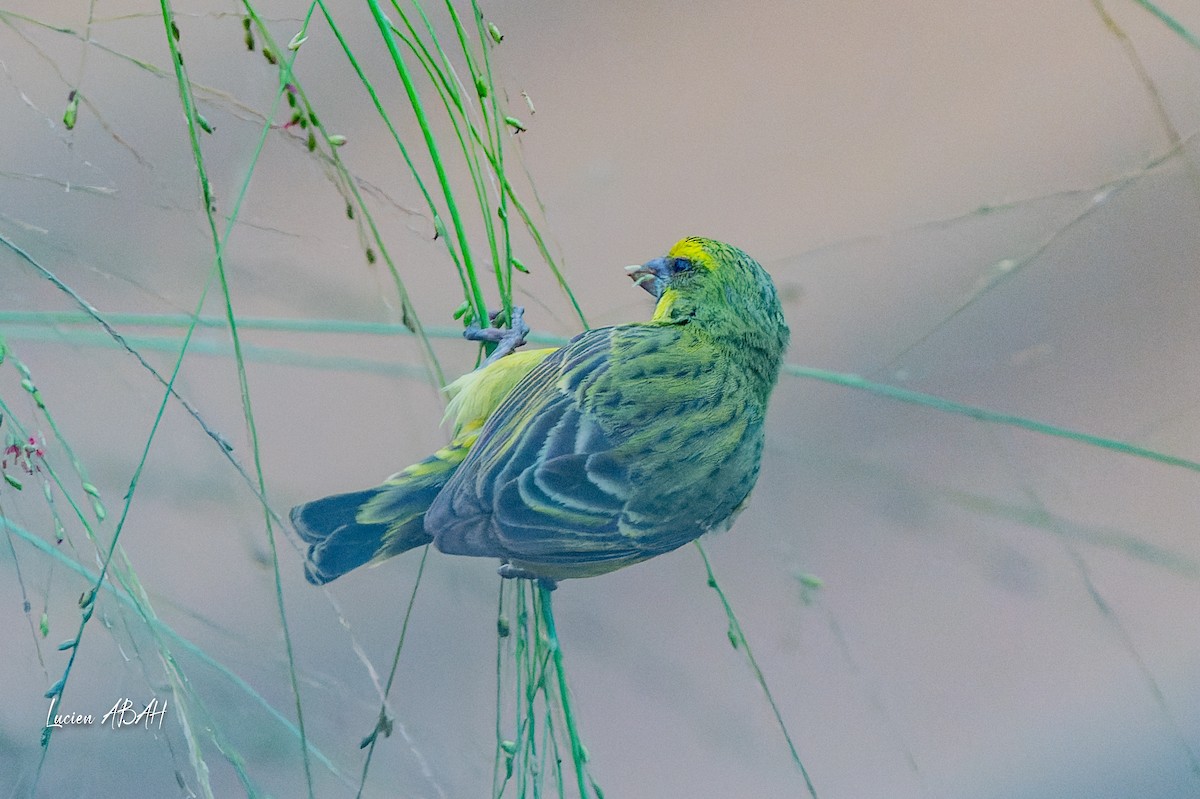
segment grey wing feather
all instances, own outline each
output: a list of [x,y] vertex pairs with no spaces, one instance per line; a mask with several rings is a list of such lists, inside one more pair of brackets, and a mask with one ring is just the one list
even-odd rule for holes
[[638,552],[636,544],[621,533],[620,519],[632,491],[629,470],[614,457],[614,437],[604,431],[593,415],[579,407],[580,387],[606,368],[612,329],[591,330],[545,360],[512,391],[485,425],[475,446],[426,513],[426,530],[435,537],[439,549],[450,554],[522,558],[547,562],[568,562],[628,557]]

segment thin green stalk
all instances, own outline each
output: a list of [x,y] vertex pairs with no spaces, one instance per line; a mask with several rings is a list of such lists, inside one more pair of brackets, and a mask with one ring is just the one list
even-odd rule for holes
[[[473,297],[472,286],[462,260],[451,239],[444,234],[444,226],[440,226],[440,216],[436,204],[376,91],[373,85],[366,75],[323,0],[318,0],[318,4],[330,29],[339,43],[348,62],[354,71],[396,144],[433,217],[436,231],[443,240],[460,280],[465,297]],[[382,250],[382,241],[371,217],[356,187],[352,185],[351,189],[358,200],[360,209],[364,212]],[[388,263],[395,272],[394,266],[389,258]],[[445,380],[441,378],[440,383],[445,384]]]
[[[240,315],[238,323],[240,328],[286,332],[369,334],[408,336],[416,335],[411,328],[397,323],[334,319],[254,317]],[[134,327],[158,327],[175,328],[186,327],[194,320],[199,328],[226,329],[227,323],[225,316],[178,314],[109,313],[103,317],[111,326]],[[96,317],[87,312],[65,311],[44,311],[0,310],[0,324],[21,324],[70,325],[97,321]],[[461,337],[461,329],[446,327],[429,328],[433,337],[446,338]],[[0,244],[8,244],[7,240],[0,237]]]
[[[51,482],[57,488],[83,528],[88,539],[96,549],[95,557],[99,557],[103,550],[92,524],[87,517],[83,509],[71,494],[62,478],[49,460],[43,458],[39,465]],[[22,425],[11,407],[0,396],[0,414],[4,415],[6,424],[11,426],[22,439],[29,435],[28,430]],[[64,535],[73,553],[80,554],[72,539]],[[58,437],[60,434],[56,433],[56,442],[62,443]],[[89,493],[95,503],[98,499]],[[85,487],[83,492],[88,493]]]
[[[53,285],[73,300],[83,311],[81,321],[90,320],[99,325],[116,345],[133,356],[185,410],[217,446],[222,454],[240,476],[265,509],[270,509],[248,473],[232,454],[232,448],[221,434],[210,426],[194,406],[175,389],[162,374],[151,365],[145,358],[97,309],[28,253],[0,233],[0,243],[26,262]],[[199,312],[206,300],[214,276],[212,272],[202,291],[194,314],[176,316],[185,330],[183,341],[169,348],[171,352],[178,352],[180,358],[189,348],[196,328],[202,318],[213,319],[213,317],[200,317]],[[280,518],[276,514],[275,521],[280,523]],[[222,318],[220,325],[226,324]]]
[[[379,30],[402,82],[411,107],[420,128],[441,187],[448,214],[451,219],[468,280],[470,291],[470,299],[479,320],[488,319],[487,308],[476,276],[469,243],[437,144],[411,75],[401,56],[390,23],[380,7],[378,0],[367,0],[368,6]],[[445,225],[435,210],[434,219],[435,230],[441,234],[445,234]]]
[[[247,682],[211,656],[207,652],[155,615],[148,618],[148,625],[153,632],[168,637],[188,654],[196,658],[227,680],[262,710],[293,738],[299,739],[299,729],[273,706]],[[97,575],[77,561],[73,560],[39,536],[21,527],[10,519],[0,516],[0,526],[31,547],[89,581],[95,582]],[[122,591],[110,581],[104,581],[103,588],[120,602],[139,613],[139,599],[135,597],[130,587],[122,586]],[[328,756],[310,742],[309,747],[314,757],[332,774],[348,786],[352,784],[348,776],[341,772]]]
[[[174,389],[174,381],[195,328],[194,323],[188,327],[170,379],[164,379],[137,353],[128,347],[127,343],[99,314],[94,307],[14,243],[0,235],[1,243],[28,263],[54,285],[69,296],[142,363],[165,387],[163,403],[149,434],[141,461],[128,489],[122,514],[122,524],[130,506],[145,456],[156,433],[165,403],[173,396],[180,399]],[[94,607],[95,591],[90,596],[85,594],[81,602],[82,616],[80,631],[73,640],[72,654],[63,675],[49,693],[55,693],[55,702],[60,697],[69,677],[83,629],[91,617]],[[196,736],[190,727],[186,716],[180,715],[179,719],[190,747],[197,777],[203,788],[207,788],[207,771],[194,746]],[[120,524],[113,536],[108,555],[103,558],[103,567],[96,579],[101,585],[112,562],[112,555],[119,539],[121,528]],[[34,778],[35,784],[39,780],[48,750],[49,738],[47,734]],[[197,309],[201,308],[213,281],[214,274],[210,272],[209,278],[202,290]],[[103,550],[86,520],[84,526],[92,540],[96,542],[98,550]],[[232,764],[237,768],[237,759],[226,755]],[[105,514],[97,510],[98,519]],[[216,441],[221,439],[210,432]]]
[[[6,352],[7,348],[4,340],[0,337],[0,353],[8,356],[2,360],[9,360],[30,388],[30,394],[51,432],[57,444],[68,458],[79,480],[81,488],[90,495],[94,513],[98,522],[103,521],[106,515],[103,505],[96,490],[90,486],[87,470],[59,426],[56,417],[45,403],[29,368],[21,360],[11,353]],[[4,409],[10,424],[20,431],[20,438],[24,439],[29,436],[10,409],[0,399],[0,408]],[[86,528],[90,534],[92,530],[89,524]],[[53,474],[52,470],[47,462],[46,467]],[[66,493],[65,487],[59,486]]]
[[1143,8],[1153,15],[1169,29],[1194,48],[1200,49],[1200,38],[1193,34],[1176,19],[1167,13],[1156,4],[1146,0],[1134,0],[1135,3]]
[[[563,291],[584,328],[589,327],[585,314],[540,231],[534,223],[531,215],[517,194],[503,167],[503,148],[490,148],[481,139],[479,132],[473,125],[468,125],[468,131],[482,149],[501,185],[502,203],[511,202],[521,218],[526,230],[530,235],[540,256],[549,267],[559,287]],[[509,215],[505,203],[501,215],[502,223],[507,230]],[[509,264],[511,269],[511,241],[507,244]],[[499,136],[504,127],[501,119],[497,124],[501,126],[496,135]]]
[[[498,285],[511,287],[513,266],[507,202],[511,201],[521,217],[541,256],[550,268],[557,282],[568,298],[584,327],[589,326],[575,296],[528,212],[517,196],[504,168],[503,132],[508,129],[500,112],[490,63],[488,37],[484,25],[483,15],[476,2],[472,0],[486,73],[480,73],[470,57],[466,36],[456,11],[448,0],[448,10],[455,24],[473,80],[483,78],[488,87],[492,110],[488,142],[483,142],[479,132],[459,102],[458,111],[466,120],[469,132],[491,164],[493,173],[500,182],[498,215],[504,228],[506,275],[497,275]],[[452,99],[459,94],[449,87],[449,83],[440,70],[436,72]],[[489,120],[485,104],[481,104],[485,123]]]
[[[507,287],[507,296],[511,299],[514,263],[507,205],[507,193],[503,187],[508,185],[504,164],[503,130],[505,125],[500,111],[490,57],[490,48],[483,15],[476,0],[472,0],[472,8],[476,22],[476,31],[480,42],[485,70],[483,77],[484,84],[490,88],[489,95],[491,109],[490,148],[485,147],[485,152],[494,152],[493,169],[502,186],[497,190],[498,198],[497,214],[501,224],[505,250],[504,255],[505,272],[502,279],[497,265],[497,280],[502,280]],[[487,107],[481,99],[481,111],[486,125],[488,118]],[[459,27],[458,18],[449,0],[447,4]],[[476,69],[472,67],[472,77],[476,77]],[[460,38],[465,40],[465,34],[460,34]]]
[[1093,435],[1035,420],[956,402],[939,397],[868,380],[857,375],[839,373],[788,364],[783,367],[784,373],[862,390],[891,399],[924,406],[943,412],[967,416],[981,421],[1012,426],[1166,464],[1200,472],[1200,462],[1163,453],[1123,441]]
[[[356,179],[351,176],[339,154],[339,148],[333,145],[329,131],[313,111],[302,83],[296,79],[291,69],[298,51],[293,51],[291,57],[280,65],[280,86],[293,85],[305,109],[310,125],[321,132],[328,152],[328,163],[333,167],[340,182],[340,189],[349,206],[352,200],[359,213],[355,217],[361,233],[364,220],[378,254],[386,265],[400,300],[402,321],[418,338],[436,389],[440,389],[447,382],[439,361],[425,333],[423,325],[370,209],[364,200]],[[343,48],[361,80],[367,88],[394,136],[395,132],[382,109],[382,105],[368,83],[322,0],[317,0],[327,23]],[[276,53],[280,49],[265,25],[249,3],[244,0],[244,5],[263,36]],[[432,200],[397,135],[397,144],[419,188],[432,208]],[[457,267],[458,261],[452,246],[447,247]],[[271,117],[263,121],[269,126]],[[307,17],[303,30],[307,29],[308,21]]]
[[1167,162],[1181,152],[1184,145],[1200,133],[1190,135],[1187,140],[1174,142],[1163,152],[1153,157],[1135,172],[1118,178],[1103,185],[1096,191],[1089,193],[1080,211],[1065,224],[1056,228],[1031,250],[1014,259],[1007,259],[1003,264],[1003,268],[993,269],[984,282],[964,297],[946,314],[937,322],[891,357],[888,365],[893,365],[941,331],[954,319],[1002,284],[1011,281],[1042,256],[1061,238],[1080,225],[1105,206],[1106,202],[1136,184],[1137,180],[1151,170]]
[[367,747],[368,751],[364,761],[356,798],[361,799],[365,787],[370,765],[380,732],[390,737],[393,723],[387,714],[387,700],[394,683],[400,656],[405,641],[408,628],[424,569],[429,555],[430,545],[426,544],[423,549],[413,586],[406,608],[387,681],[384,689],[378,718],[375,727],[362,743],[359,748]]
[[[438,66],[432,54],[398,3],[394,0],[392,4],[408,31],[407,37],[393,26],[393,32],[401,38],[421,63],[443,103],[468,168],[484,225],[503,309],[507,318],[512,309],[511,280],[505,280],[506,269],[500,262],[491,205],[488,199],[483,170],[478,151],[482,151],[502,181],[503,154],[500,139],[483,143],[471,118],[467,89],[457,77],[452,61],[442,46],[434,28],[420,3],[413,2],[443,66]],[[472,87],[477,90],[482,85],[495,102],[496,90],[489,77],[484,84],[472,58],[470,43],[453,6],[448,1],[447,9],[456,29],[462,54],[467,65]],[[506,263],[511,270],[511,246],[507,241],[506,209],[501,208],[497,213],[504,227],[506,239]],[[464,125],[476,147],[472,147],[463,134]],[[503,192],[499,192],[498,202],[503,205]],[[483,50],[486,58],[486,42],[481,42]]]
[[[511,246],[508,240],[507,220],[502,191],[497,191],[497,216],[501,222],[506,244],[506,256],[502,263],[498,249],[492,210],[486,195],[486,189],[481,180],[479,190],[481,207],[487,222],[486,227],[495,276],[500,292],[506,319],[511,317],[512,305]],[[480,72],[471,54],[470,39],[451,0],[446,0],[445,5],[455,29],[473,87],[479,95],[478,87],[485,86],[495,112],[492,116],[493,125],[499,125],[496,87],[489,68],[486,74]],[[481,147],[487,155],[499,180],[504,180],[503,161],[503,140],[497,131],[487,144]],[[479,97],[479,108],[483,124],[487,125],[488,115],[484,97]],[[488,48],[487,37],[480,35],[480,49],[486,63]],[[478,153],[472,150],[474,170],[482,176],[483,171],[478,162]],[[464,120],[469,127],[474,127],[469,115],[464,113]],[[456,81],[460,93],[466,91],[456,76]],[[455,74],[451,63],[446,59],[448,69]],[[425,19],[432,36],[434,30]],[[434,36],[435,45],[438,39]]]
[[524,587],[518,584],[514,589],[518,621],[518,635],[514,655],[516,677],[514,681],[516,722],[517,728],[515,739],[517,749],[521,754],[516,787],[519,798],[525,796],[528,782],[530,778],[531,744],[530,738],[533,730],[533,705],[536,694],[535,663],[536,646],[530,646],[530,641],[537,642],[531,626],[528,605]]
[[[198,114],[174,31],[175,25],[169,0],[160,0],[161,13],[174,67],[189,140],[200,183],[206,217],[214,251],[214,265],[221,288],[227,320],[233,344],[242,406],[253,458],[258,491],[268,505],[260,448],[249,388],[224,257],[224,252],[269,131],[269,125],[263,127],[250,167],[247,171],[223,235],[218,231],[215,216],[215,203],[197,128]],[[311,765],[308,750],[302,702],[285,602],[272,513],[264,509],[264,518],[273,570],[276,599],[289,667],[289,674],[301,740],[301,752],[309,799],[315,796]],[[298,52],[292,50],[286,69],[281,70],[279,87],[274,100],[270,118],[277,112],[290,77],[290,68]],[[315,3],[310,3],[305,17],[304,28],[315,12]],[[169,399],[169,395],[164,397],[163,407]],[[175,370],[182,362],[182,354]]]
[[[491,253],[496,258],[495,235],[480,162],[477,151],[471,147],[463,132],[462,125],[472,126],[457,82],[449,81],[433,61],[432,55],[421,41],[406,15],[401,12],[401,16],[410,32],[407,37],[393,26],[392,30],[410,49],[424,68],[440,98],[452,127],[470,177]],[[502,281],[498,281],[498,288],[505,311],[511,311],[511,290]],[[421,14],[447,69],[452,69],[449,59],[438,43],[431,24],[422,11]]]
[[708,584],[717,594],[725,611],[729,626],[728,633],[730,641],[734,648],[743,651],[755,675],[756,680],[764,692],[769,705],[786,742],[793,760],[802,775],[809,794],[813,799],[817,799],[817,794],[813,783],[800,757],[768,685],[728,599],[716,578],[705,550],[698,538],[694,543],[702,558],[707,575]]
[[[322,355],[300,347],[293,348],[271,347],[243,344],[242,353],[245,360],[315,370],[372,373],[423,381],[428,379],[428,370],[422,366],[403,364],[390,359],[374,359],[335,355]],[[77,346],[81,345],[106,349],[119,349],[122,347],[100,332],[88,330],[72,331],[69,336],[48,334],[45,329],[33,327],[16,327],[5,329],[11,338],[38,341],[70,342]],[[178,351],[178,338],[171,336],[126,336],[125,342],[140,352],[156,351],[174,353]],[[193,343],[189,349],[191,354],[198,356],[229,357],[233,355],[232,343],[228,341],[202,340]],[[257,494],[252,479],[250,487]],[[223,443],[224,449],[233,446]],[[454,338],[462,338],[460,332]]]
[[[512,635],[511,621],[505,616],[505,586],[512,582],[501,580],[497,598],[497,639],[496,662],[495,730],[496,746],[494,756],[492,787],[492,799],[498,799],[512,774],[513,754],[506,745],[512,745],[503,735],[502,723],[503,715],[503,668],[505,661],[504,657],[507,639]],[[502,759],[505,764],[505,777],[500,777]]]
[[[941,412],[967,416],[981,421],[1012,426],[1199,472],[1200,462],[1119,440],[1100,436],[1020,416],[956,402],[936,396],[866,379],[858,375],[828,371],[795,364],[784,364],[783,373],[793,377],[818,380],[867,392],[898,401],[925,406]],[[225,318],[212,316],[113,314],[100,319],[92,310],[83,312],[48,312],[0,311],[0,323],[75,324],[90,321],[99,321],[113,341],[136,356],[138,351],[113,326],[184,327],[194,322],[199,327],[225,327]],[[395,335],[414,335],[401,325],[343,320],[277,319],[240,317],[240,328],[299,332]],[[303,363],[325,368],[372,371],[396,371],[378,362],[347,358],[309,360],[305,353],[298,351],[294,355]],[[11,241],[0,234],[0,243],[22,257],[53,281],[53,276]],[[427,335],[433,338],[457,339],[462,334],[458,328],[426,328]],[[560,336],[530,334],[529,341],[549,346],[562,345],[566,340]],[[290,350],[261,348],[261,357],[291,359]],[[165,347],[172,339],[138,341],[153,349]],[[98,342],[70,334],[77,343],[94,344]],[[87,308],[86,302],[62,285],[61,287]],[[19,328],[8,332],[19,337],[24,335]],[[140,359],[144,367],[157,374],[144,359]],[[220,437],[206,427],[210,435]]]
[[569,691],[567,684],[562,652],[556,629],[552,605],[553,589],[549,588],[544,583],[538,582],[538,597],[540,601],[540,615],[545,628],[547,640],[554,666],[560,701],[567,730],[580,798],[585,799],[588,795],[586,788],[586,765],[588,757],[585,748],[579,735]]
[[[422,63],[442,100],[472,179],[493,261],[497,259],[494,224],[483,178],[478,149],[469,145],[459,121],[469,129],[475,128],[470,114],[471,104],[466,88],[458,78],[452,61],[446,52],[432,24],[420,3],[413,0],[413,4],[445,68],[438,68],[429,50],[419,38],[415,29],[400,9],[397,1],[393,0],[393,5],[401,15],[412,37],[409,45]],[[461,51],[472,79],[471,85],[478,95],[477,71],[474,66],[469,43],[452,5],[447,2],[447,9],[456,29]],[[511,292],[503,281],[497,281],[502,298]],[[489,92],[494,94],[494,86],[488,86]],[[447,75],[453,76],[455,80],[450,80]]]
[[[85,630],[94,613],[97,596],[104,582],[114,555],[138,485],[153,442],[171,396],[171,391],[183,362],[182,351],[168,380],[167,390],[163,395],[127,489],[121,512],[109,543],[103,554],[100,570],[96,575],[91,588],[80,597],[81,619],[70,649],[70,655],[61,677],[46,693],[47,698],[51,699],[50,714],[58,707],[78,654]],[[42,729],[41,756],[33,780],[33,794],[40,778],[52,736],[52,727]]]
[[1107,625],[1111,633],[1137,669],[1147,692],[1156,706],[1165,726],[1186,758],[1193,774],[1200,777],[1200,758],[1169,704],[1158,679],[1142,654],[1117,609],[1106,597],[1096,581],[1086,560],[1062,529],[1057,529],[1058,523],[1038,494],[1025,479],[1026,472],[999,440],[994,445],[1004,456],[1002,460],[1009,472],[1010,480],[1019,487],[1027,502],[1058,537],[1103,623]]

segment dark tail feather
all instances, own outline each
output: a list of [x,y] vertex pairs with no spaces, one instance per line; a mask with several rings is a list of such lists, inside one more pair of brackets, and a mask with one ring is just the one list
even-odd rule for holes
[[424,514],[383,522],[360,523],[358,519],[364,508],[383,494],[396,491],[396,487],[386,485],[367,490],[331,496],[297,506],[291,510],[291,520],[300,538],[310,545],[305,562],[305,574],[310,583],[321,585],[375,559],[389,556],[429,542],[431,538],[425,534],[423,524]]
[[458,439],[422,461],[407,468],[375,488],[318,499],[291,509],[291,520],[301,539],[310,545],[305,563],[306,577],[313,584],[322,585],[370,561],[381,560],[431,542],[432,538],[424,530],[425,513],[466,455],[474,434]]

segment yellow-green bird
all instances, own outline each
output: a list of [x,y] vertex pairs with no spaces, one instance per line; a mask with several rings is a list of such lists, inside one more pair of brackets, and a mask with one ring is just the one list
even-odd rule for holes
[[309,548],[305,565],[308,581],[322,585],[365,563],[379,561],[432,541],[443,553],[500,558],[502,575],[553,581],[602,574],[675,549],[709,531],[727,529],[746,502],[759,473],[767,405],[790,337],[773,283],[761,266],[739,248],[705,238],[686,238],[666,255],[626,270],[635,281],[658,299],[651,321],[588,330],[560,348],[515,352],[494,360],[450,384],[447,417],[455,420],[452,443],[371,489],[319,499],[293,508],[290,519]]

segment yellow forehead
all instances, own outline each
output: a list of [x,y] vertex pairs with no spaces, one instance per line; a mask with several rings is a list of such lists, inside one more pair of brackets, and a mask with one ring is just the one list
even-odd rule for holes
[[705,246],[705,239],[692,237],[683,239],[674,245],[668,253],[668,257],[684,258],[690,260],[695,265],[711,270],[714,266],[713,256],[708,251]]

